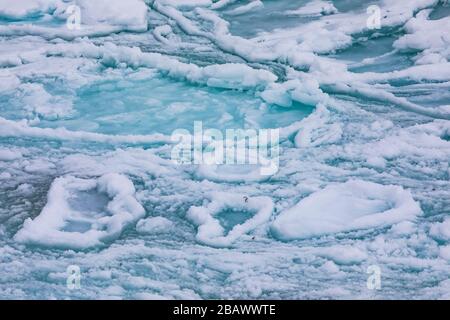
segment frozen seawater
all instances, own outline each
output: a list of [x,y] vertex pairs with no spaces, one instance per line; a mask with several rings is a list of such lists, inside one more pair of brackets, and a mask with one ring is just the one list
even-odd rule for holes
[[[0,1],[0,298],[41,298],[45,299],[114,298],[131,299],[154,298],[196,299],[209,298],[403,298],[449,299],[450,253],[450,62],[449,11],[444,0],[325,1],[311,0],[293,1],[85,0],[75,2],[80,6],[81,28],[67,28],[68,7],[76,1],[43,0]],[[170,159],[172,147],[171,133],[178,128],[193,131],[194,121],[202,121],[204,128],[280,129],[279,171],[262,177],[259,165],[177,165]],[[81,289],[70,291],[66,288],[66,269],[75,264],[82,271]],[[382,273],[382,290],[369,290],[366,285],[368,266],[380,266]],[[376,3],[381,9],[381,29],[367,28],[367,8]]]
[[[135,189],[131,181],[122,175],[114,174],[108,174],[99,178],[98,181],[92,180],[79,179],[69,176],[55,179],[48,194],[47,204],[35,219],[27,219],[22,228],[15,236],[16,241],[24,243],[41,245],[51,247],[83,249],[103,245],[108,241],[119,237],[125,227],[143,217],[145,213],[144,208],[134,199]],[[107,197],[106,201],[100,197]]]

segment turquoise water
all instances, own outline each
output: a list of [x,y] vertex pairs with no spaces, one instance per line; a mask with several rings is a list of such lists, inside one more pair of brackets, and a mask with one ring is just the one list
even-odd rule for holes
[[263,105],[262,101],[249,92],[209,88],[201,86],[194,86],[155,75],[153,79],[145,80],[124,80],[104,81],[80,88],[76,93],[74,101],[74,114],[66,119],[55,121],[42,121],[39,126],[55,128],[63,126],[71,130],[85,130],[108,134],[144,134],[161,133],[169,135],[176,129],[186,129],[193,132],[193,121],[202,120],[204,128],[217,128],[221,130],[228,128],[244,128],[250,125],[260,128],[276,128],[286,126],[292,123],[294,119],[300,119],[311,113],[312,107],[306,105],[298,104],[289,109],[279,107],[275,105],[271,106]]

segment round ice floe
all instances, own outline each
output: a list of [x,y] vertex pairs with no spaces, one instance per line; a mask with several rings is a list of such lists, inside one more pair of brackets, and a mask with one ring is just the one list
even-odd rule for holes
[[[274,206],[272,200],[268,197],[249,197],[237,194],[221,193],[212,193],[209,205],[198,207],[194,206],[190,208],[187,214],[188,219],[192,221],[198,228],[196,239],[200,242],[207,245],[218,247],[226,247],[230,246],[241,236],[254,230],[269,220],[273,211]],[[226,210],[231,210],[238,211],[238,214],[244,215],[244,211],[253,215],[244,222],[233,226],[229,232],[225,235],[225,229],[218,217],[219,214],[224,212],[231,216],[232,212]]]
[[271,229],[274,236],[279,239],[284,240],[303,239],[328,234],[347,231],[387,226],[406,220],[412,220],[421,213],[421,208],[413,199],[411,193],[399,186],[388,185],[388,186],[357,180],[353,180],[345,183],[327,187],[305,198],[293,207],[282,212],[272,224]]
[[18,242],[60,248],[83,249],[101,245],[118,237],[126,226],[142,217],[145,213],[144,209],[135,198],[135,189],[133,183],[126,177],[119,174],[111,173],[103,176],[98,179],[82,179],[71,176],[60,177],[54,180],[47,197],[47,203],[39,215],[33,220],[29,218],[25,221],[21,230],[13,238]]

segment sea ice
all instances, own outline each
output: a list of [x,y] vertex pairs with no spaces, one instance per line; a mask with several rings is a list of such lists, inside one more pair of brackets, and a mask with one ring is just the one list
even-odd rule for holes
[[297,148],[306,147],[313,147],[325,144],[335,143],[339,141],[343,132],[341,124],[337,122],[332,122],[330,118],[330,111],[323,105],[319,104],[316,108],[315,112],[300,122],[299,126],[299,130],[295,137],[295,144]]
[[309,16],[328,15],[333,14],[338,12],[338,11],[335,7],[332,2],[319,0],[315,0],[315,1],[308,2],[307,4],[295,10],[290,10],[286,11],[286,14],[290,15]]
[[405,29],[407,33],[394,42],[393,46],[398,49],[408,51],[424,51],[416,58],[416,64],[437,64],[447,62],[450,57],[450,37],[448,31],[450,28],[450,17],[446,17],[438,20],[429,20],[428,17],[431,11],[432,10],[423,10],[405,24]]
[[227,10],[227,14],[232,15],[240,15],[245,14],[253,10],[255,10],[264,6],[263,2],[259,0],[253,0],[248,3],[248,4],[241,6],[238,7],[228,11]]
[[450,218],[446,218],[443,222],[433,224],[430,229],[430,233],[433,237],[442,241],[450,241]]
[[303,239],[327,234],[343,232],[360,229],[364,229],[387,226],[406,220],[413,220],[422,212],[419,205],[413,199],[411,193],[401,187],[390,185],[386,186],[360,180],[353,180],[345,183],[329,186],[303,199],[293,207],[284,211],[276,218],[271,227],[272,232],[275,237],[284,240]]
[[84,249],[103,245],[107,242],[120,236],[124,228],[142,217],[145,213],[144,209],[134,196],[135,190],[133,183],[123,175],[112,173],[104,175],[98,179],[82,179],[71,176],[60,177],[55,179],[49,191],[47,203],[39,215],[35,219],[28,218],[14,238],[18,242],[52,247],[78,249]]
[[[232,246],[234,242],[244,235],[254,230],[269,220],[272,214],[274,206],[272,200],[268,197],[254,197],[236,194],[225,193],[219,192],[211,193],[209,205],[198,207],[194,206],[190,208],[187,214],[188,219],[192,221],[198,228],[196,237],[199,242],[216,247],[227,247]],[[227,209],[243,211],[247,211],[251,213],[252,217],[240,224],[235,225],[226,235],[224,228],[215,216]]]
[[[442,0],[387,0],[371,1],[307,0],[301,1],[173,0],[0,0],[0,299],[163,299],[234,299],[413,298],[440,299],[450,297],[449,169],[450,147],[450,48],[448,8]],[[201,121],[210,129],[280,129],[280,150],[276,174],[261,175],[262,164],[176,164],[171,160],[172,130],[191,128],[194,121]],[[80,265],[83,273],[82,290],[66,290],[67,265]],[[367,266],[374,264],[382,267],[382,290],[367,291]],[[72,4],[81,8],[81,26],[70,29],[66,23]],[[367,25],[370,5],[380,6],[380,30]]]
[[97,0],[93,1],[89,0],[77,0],[76,2],[81,8],[81,13],[82,23],[89,25],[101,24],[118,25],[126,27],[127,30],[140,31],[145,31],[147,28],[147,11],[148,9],[143,0],[127,0],[126,2],[119,0]]
[[58,0],[22,0],[18,1],[0,0],[0,17],[8,18],[13,19],[22,19],[34,15],[42,14],[47,13],[51,8],[55,9],[57,4],[62,2]]
[[136,230],[140,233],[147,234],[157,234],[170,232],[173,226],[174,226],[173,222],[166,218],[162,217],[149,217],[151,218],[143,219],[139,220],[136,226]]

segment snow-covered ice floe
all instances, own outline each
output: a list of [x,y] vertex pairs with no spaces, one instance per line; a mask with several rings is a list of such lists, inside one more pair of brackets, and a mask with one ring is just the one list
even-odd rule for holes
[[136,229],[139,233],[148,234],[158,234],[167,232],[171,232],[173,227],[173,222],[166,218],[162,217],[149,217],[151,218],[143,219],[139,220],[137,224],[136,225]]
[[333,14],[338,12],[338,11],[332,2],[319,0],[315,0],[310,2],[299,8],[294,10],[290,10],[286,11],[286,14],[290,15],[307,16],[313,16],[328,15]]
[[[201,243],[217,247],[227,247],[233,245],[234,242],[244,235],[253,231],[265,223],[267,223],[271,216],[273,211],[273,201],[268,197],[254,197],[237,194],[221,193],[213,193],[210,197],[210,202],[204,206],[194,206],[189,209],[187,216],[198,228],[196,239]],[[244,215],[244,212],[248,212],[251,216],[243,222],[235,225],[227,232],[217,217],[220,213],[224,213],[224,220],[233,215],[232,211],[237,211]]]
[[6,19],[32,21],[37,18],[52,20],[59,22],[51,27],[43,25],[27,24],[14,24],[10,26],[0,25],[0,35],[15,35],[19,36],[28,34],[40,36],[51,39],[57,38],[68,39],[74,39],[78,37],[89,36],[104,36],[112,33],[124,31],[143,32],[147,30],[147,13],[148,9],[143,0],[130,0],[126,2],[119,0],[98,0],[94,1],[86,0],[69,1],[55,0],[23,0],[11,3],[10,1],[0,0],[0,17]]
[[414,200],[410,192],[398,186],[387,186],[359,180],[353,180],[345,183],[331,186],[316,192],[303,199],[293,207],[281,212],[271,226],[271,230],[275,237],[284,240],[303,239],[328,234],[355,230],[389,226],[407,220],[413,220],[422,213],[420,206]]
[[47,198],[47,203],[37,218],[26,220],[22,228],[15,236],[15,240],[22,243],[62,248],[83,249],[102,245],[118,237],[127,226],[144,216],[145,210],[135,197],[135,189],[133,183],[123,175],[117,174],[107,174],[97,179],[82,179],[71,176],[56,178],[49,191]]

